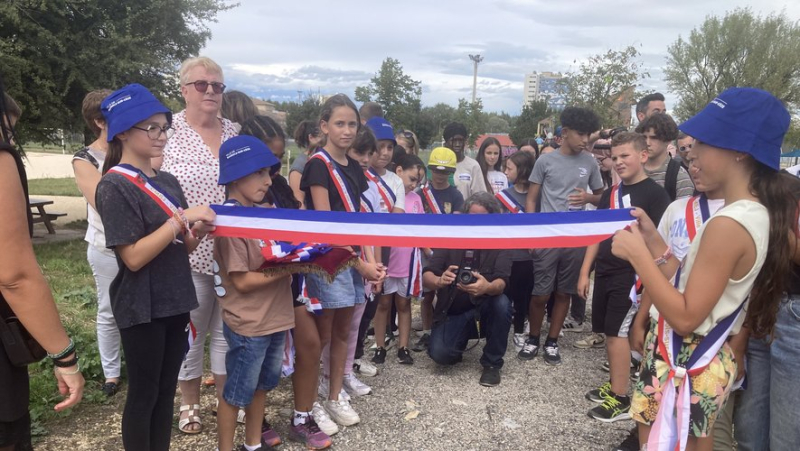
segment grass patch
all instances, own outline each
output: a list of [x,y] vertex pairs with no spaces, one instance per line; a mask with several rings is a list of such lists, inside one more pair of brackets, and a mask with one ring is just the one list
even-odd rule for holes
[[107,402],[100,389],[104,379],[96,338],[95,320],[97,309],[95,282],[86,257],[87,243],[79,239],[72,241],[35,245],[34,249],[39,263],[52,290],[62,321],[73,340],[79,353],[80,366],[86,381],[84,397],[81,405],[67,412],[57,413],[52,408],[61,398],[57,390],[51,362],[47,359],[29,367],[30,379],[30,408],[35,434],[42,435],[46,433],[45,427],[48,421],[69,415],[84,404]]
[[82,195],[77,186],[75,179],[70,177],[71,178],[48,178],[28,180],[29,194],[32,196],[40,195],[63,196],[81,197]]

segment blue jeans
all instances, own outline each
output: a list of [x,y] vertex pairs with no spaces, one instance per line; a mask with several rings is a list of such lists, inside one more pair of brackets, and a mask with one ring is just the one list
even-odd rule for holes
[[[511,303],[505,295],[501,294],[483,301],[479,307],[481,332],[485,334],[486,342],[480,362],[483,367],[503,367],[503,357],[506,352],[512,317],[512,308]],[[447,316],[445,320],[434,325],[432,329],[428,353],[432,360],[441,365],[450,365],[460,362],[469,338],[476,336],[475,317],[475,310],[473,309],[458,315]]]
[[781,302],[775,327],[774,340],[770,345],[767,339],[749,339],[747,355],[747,389],[740,393],[735,406],[734,429],[739,451],[782,451],[798,449],[800,442],[800,385],[797,380],[800,373],[800,296],[785,297]]
[[284,350],[286,331],[276,332],[268,335],[251,337],[240,335],[229,328],[227,324],[223,323],[223,333],[229,347],[226,357],[227,378],[223,391],[223,398],[228,404],[242,408],[250,404],[257,390],[268,391],[276,388],[280,380]]

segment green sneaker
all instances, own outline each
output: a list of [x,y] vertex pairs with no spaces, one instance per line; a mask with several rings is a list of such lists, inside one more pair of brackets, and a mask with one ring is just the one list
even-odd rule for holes
[[595,419],[606,423],[610,423],[622,420],[630,420],[631,418],[629,412],[631,405],[630,397],[626,396],[617,396],[610,392],[602,404],[592,409],[588,413],[589,416]]
[[611,386],[610,382],[606,382],[598,388],[591,390],[585,394],[585,398],[590,401],[596,403],[600,404],[604,402],[606,398],[611,392]]

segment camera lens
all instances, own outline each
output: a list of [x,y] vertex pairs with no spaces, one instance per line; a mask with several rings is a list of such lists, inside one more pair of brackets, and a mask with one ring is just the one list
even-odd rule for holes
[[468,284],[471,282],[472,278],[473,277],[471,273],[467,271],[463,271],[459,273],[459,277],[458,278],[460,283],[463,284]]

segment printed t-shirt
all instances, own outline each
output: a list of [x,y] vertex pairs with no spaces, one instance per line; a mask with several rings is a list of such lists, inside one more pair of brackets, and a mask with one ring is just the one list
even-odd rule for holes
[[467,199],[473,194],[480,192],[486,192],[486,186],[483,179],[483,173],[477,161],[468,156],[464,156],[463,160],[456,163],[456,171],[453,178],[456,187],[462,195],[463,199]]
[[563,212],[569,210],[568,197],[575,188],[594,191],[600,190],[604,186],[598,165],[595,158],[586,152],[581,152],[575,155],[565,155],[558,150],[541,156],[536,162],[528,181],[540,185],[540,200],[537,204],[537,208],[542,212]]
[[[120,270],[110,285],[110,297],[112,310],[118,327],[122,329],[149,322],[153,319],[169,317],[189,312],[198,306],[187,250],[184,243],[170,243],[149,262],[137,271],[130,270],[115,251]],[[114,249],[118,246],[134,244],[163,226],[170,217],[152,199],[133,183],[118,173],[106,173],[97,185],[96,202],[104,227],[107,247]],[[183,209],[188,207],[177,179],[169,173],[158,171],[150,180],[173,197]]]
[[496,195],[497,194],[508,187],[509,185],[507,176],[503,173],[499,171],[493,170],[489,170],[487,173],[487,179],[493,191],[492,194]]
[[[691,197],[684,197],[676,200],[669,205],[658,224],[658,229],[659,233],[667,244],[671,247],[673,255],[681,262],[687,254],[691,243],[689,239],[688,231],[686,221],[686,207]],[[724,199],[708,199],[709,213],[712,217],[718,210],[724,206]]]

